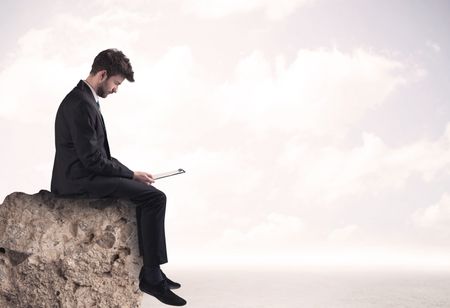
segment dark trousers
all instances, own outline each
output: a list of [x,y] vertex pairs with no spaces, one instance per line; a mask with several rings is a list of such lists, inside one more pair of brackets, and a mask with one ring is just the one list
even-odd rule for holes
[[136,209],[137,229],[140,253],[143,257],[144,266],[152,266],[167,263],[167,255],[164,223],[165,219],[166,200],[166,196],[163,192],[152,186],[141,183],[130,179],[120,178],[118,186],[108,197],[127,199],[137,205]]

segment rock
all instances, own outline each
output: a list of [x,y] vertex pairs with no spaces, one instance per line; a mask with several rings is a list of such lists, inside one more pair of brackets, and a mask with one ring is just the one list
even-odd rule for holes
[[143,260],[139,255],[135,214],[135,206],[130,202],[120,199],[87,199],[57,198],[48,191],[41,190],[38,194],[30,195],[18,192],[8,195],[0,206],[0,307],[139,307],[143,296],[138,287],[138,275]]

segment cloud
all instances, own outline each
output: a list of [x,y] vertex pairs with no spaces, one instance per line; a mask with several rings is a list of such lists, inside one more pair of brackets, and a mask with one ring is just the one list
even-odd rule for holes
[[[19,119],[26,122],[47,121],[47,116],[56,112],[54,103],[62,100],[63,96],[59,91],[59,87],[73,87],[78,78],[84,78],[89,71],[94,56],[101,50],[115,46],[128,47],[139,39],[137,28],[148,20],[137,13],[113,10],[108,10],[99,15],[85,19],[66,14],[55,16],[51,26],[40,29],[32,28],[18,39],[17,48],[9,60],[8,64],[0,73],[0,86],[5,100],[9,103],[0,105],[0,116]],[[95,35],[99,29],[103,29],[100,35]],[[23,109],[29,111],[24,113]]]
[[441,48],[439,44],[430,40],[429,39],[426,43],[426,46],[433,50],[434,52],[439,53],[441,50]]
[[384,103],[387,96],[400,86],[406,83],[401,63],[361,49],[348,54],[337,50],[306,50],[299,51],[293,62],[288,65],[284,56],[280,54],[274,62],[267,60],[262,52],[256,51],[239,62],[236,69],[235,78],[232,82],[222,85],[215,100],[221,104],[224,115],[243,122],[257,130],[284,130],[312,136],[340,136],[367,112]]
[[[417,140],[409,144],[395,147],[389,147],[377,136],[368,132],[362,133],[362,144],[349,148],[330,146],[319,147],[303,143],[298,139],[293,139],[286,147],[278,162],[278,168],[291,168],[292,178],[294,182],[292,192],[302,203],[327,204],[336,202],[342,197],[370,195],[374,195],[384,192],[403,189],[413,176],[419,176],[426,183],[450,173],[450,124],[444,134],[435,141],[423,140]],[[295,159],[297,164],[293,165]]]
[[344,241],[350,238],[359,228],[356,224],[352,224],[341,228],[335,229],[329,233],[328,238],[328,240],[333,242],[338,241],[336,242]]
[[278,20],[283,18],[292,13],[296,9],[311,3],[315,0],[281,0],[276,2],[269,0],[252,0],[246,1],[228,0],[215,0],[211,1],[203,0],[185,0],[183,4],[183,10],[187,13],[191,13],[204,18],[222,18],[228,15],[240,13],[245,13],[259,10],[263,10],[268,18],[272,20]]
[[441,197],[439,201],[435,204],[428,207],[419,209],[414,212],[412,216],[412,220],[417,226],[425,228],[435,228],[439,229],[450,230],[450,193],[444,193]]
[[270,253],[281,247],[285,250],[288,245],[294,250],[299,243],[299,239],[304,228],[304,224],[300,218],[296,216],[282,214],[276,212],[272,212],[265,215],[262,219],[244,227],[240,227],[228,228],[224,230],[221,237],[213,241],[208,248],[215,251],[222,250],[230,254],[241,253],[245,255],[246,252],[257,251]]
[[[248,218],[273,211],[273,206],[277,204],[289,214],[296,215],[302,207],[339,202],[340,197],[359,196],[366,193],[400,188],[417,169],[414,165],[421,155],[427,156],[428,143],[392,150],[376,135],[366,132],[361,134],[362,143],[352,147],[340,145],[340,140],[366,114],[386,102],[386,98],[399,87],[408,83],[402,64],[364,50],[355,50],[352,54],[334,50],[301,50],[289,65],[283,55],[271,60],[258,50],[237,62],[234,77],[222,83],[211,83],[200,72],[203,68],[189,46],[171,47],[156,63],[141,63],[149,69],[139,82],[152,87],[131,90],[125,88],[129,108],[141,111],[133,116],[134,126],[123,121],[123,105],[111,103],[107,119],[121,125],[108,130],[121,141],[121,146],[126,152],[124,160],[141,166],[150,160],[156,167],[175,161],[190,173],[190,184],[201,189],[192,194],[196,204],[206,205],[198,213],[209,213],[208,202],[214,202],[214,208],[227,210],[220,215],[212,214],[217,230],[229,227],[226,221],[233,218],[233,210],[240,210],[241,217]],[[430,165],[423,162],[422,170],[431,176],[444,162],[429,170]],[[411,159],[408,152],[415,152]]]

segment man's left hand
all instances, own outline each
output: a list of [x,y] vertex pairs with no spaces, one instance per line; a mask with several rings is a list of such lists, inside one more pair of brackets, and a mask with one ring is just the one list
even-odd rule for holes
[[133,180],[149,185],[150,185],[155,182],[155,181],[152,175],[149,173],[141,171],[135,171],[133,175]]

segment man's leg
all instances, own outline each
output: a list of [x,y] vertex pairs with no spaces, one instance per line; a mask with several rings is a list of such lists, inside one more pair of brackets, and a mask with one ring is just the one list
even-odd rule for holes
[[165,235],[165,228],[164,224],[165,220],[166,196],[163,192],[152,186],[148,185],[128,179],[121,178],[116,190],[111,193],[110,197],[127,199],[136,204],[136,215],[138,231],[138,237],[140,253],[143,256],[144,266],[153,266],[167,263],[167,253]]
[[[150,185],[124,178],[115,178],[114,184],[115,186],[111,193],[104,197],[122,198],[127,199],[136,204],[136,213],[138,232],[139,249],[143,256],[144,266],[141,272],[139,288],[143,291],[155,297],[162,302],[170,305],[181,306],[185,305],[186,301],[171,291],[169,284],[175,284],[163,274],[159,267],[160,264],[167,263],[167,257],[164,222],[165,218],[166,198],[165,194],[161,191]],[[91,193],[95,195],[95,190]]]
[[130,201],[136,204],[136,213],[138,228],[138,236],[141,254],[143,255],[144,266],[149,267],[162,264],[167,263],[167,253],[165,235],[165,228],[164,224],[165,220],[166,198],[165,194],[152,186],[148,186],[144,192],[129,197]]

